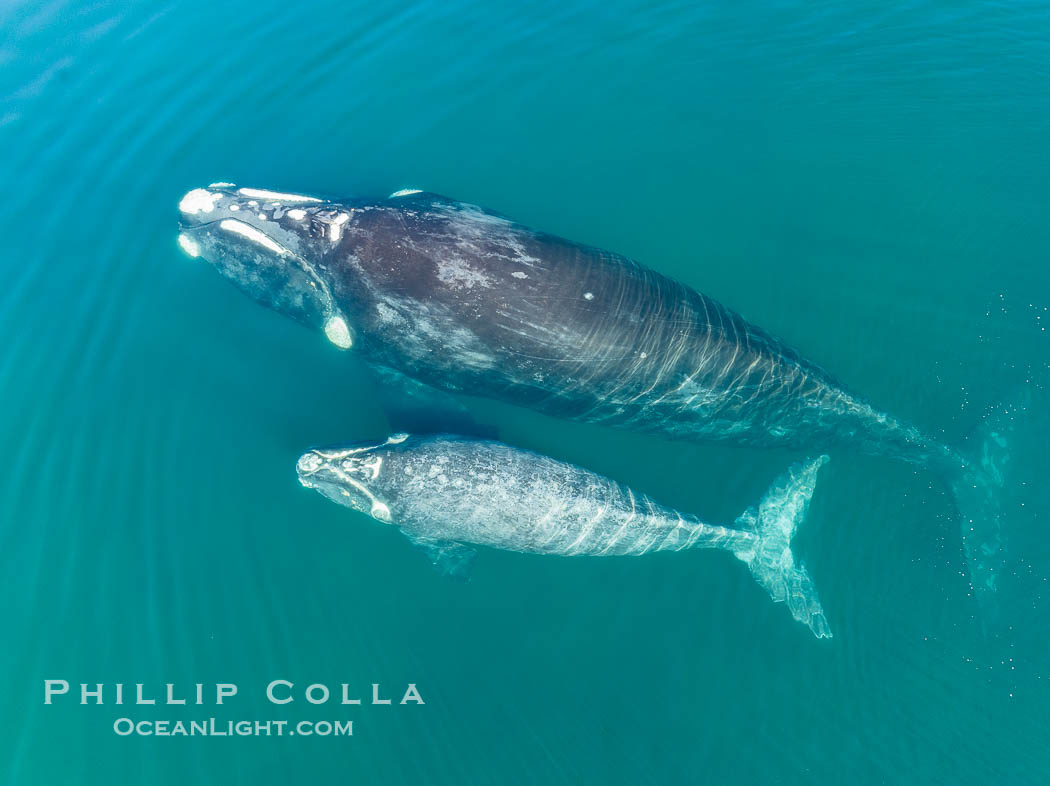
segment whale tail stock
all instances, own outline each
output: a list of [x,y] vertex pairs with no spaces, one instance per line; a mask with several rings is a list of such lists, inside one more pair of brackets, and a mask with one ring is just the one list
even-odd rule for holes
[[805,517],[820,468],[829,459],[825,455],[794,465],[774,482],[760,502],[743,513],[736,521],[736,526],[750,532],[755,536],[747,550],[735,552],[736,556],[747,564],[757,582],[768,591],[774,602],[786,602],[793,617],[809,627],[817,638],[831,638],[832,634],[818,597],[811,577],[801,561],[796,560],[790,546],[797,527]]

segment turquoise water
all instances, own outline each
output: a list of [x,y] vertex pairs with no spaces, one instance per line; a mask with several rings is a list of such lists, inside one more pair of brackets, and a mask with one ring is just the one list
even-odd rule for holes
[[[1050,775],[1050,508],[1045,381],[1050,370],[1050,156],[1050,13],[1039,3],[742,3],[738,4],[566,3],[248,3],[0,4],[0,267],[0,446],[0,561],[4,577],[0,768],[10,784],[137,783],[744,783],[1046,783]],[[1024,388],[1035,397],[1004,495],[1009,552],[1001,586],[1002,624],[985,632],[970,594],[950,500],[934,477],[899,463],[838,452],[824,470],[797,546],[814,577],[836,638],[819,642],[773,603],[731,557],[705,552],[587,561],[483,551],[468,585],[443,581],[401,537],[298,486],[294,460],[310,444],[386,436],[379,392],[358,360],[249,300],[175,245],[179,196],[215,179],[284,190],[377,196],[416,186],[487,206],[551,232],[627,254],[702,289],[790,342],[883,408],[959,443],[988,407]],[[503,439],[607,474],[678,508],[728,522],[754,501],[797,453],[680,444],[559,421],[490,402],[466,400],[479,419],[498,424]],[[354,720],[353,737],[163,738],[115,735],[113,721],[210,718]],[[43,680],[139,684],[161,697],[166,684],[236,682],[239,696],[220,707],[80,706],[68,696],[43,704]],[[307,705],[301,691],[312,682],[394,694],[394,706]],[[263,691],[274,678],[295,682],[296,702],[272,706]],[[425,706],[395,704],[409,681],[418,684]]]

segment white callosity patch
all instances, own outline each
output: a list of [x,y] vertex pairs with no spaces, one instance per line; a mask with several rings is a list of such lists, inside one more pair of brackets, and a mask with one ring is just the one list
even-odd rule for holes
[[336,346],[343,349],[349,349],[352,345],[352,340],[348,326],[344,319],[339,316],[333,316],[327,320],[324,327],[324,331],[327,338]]
[[323,463],[323,459],[316,452],[310,451],[300,457],[297,463],[297,468],[300,473],[310,473],[315,471],[320,468]]
[[223,230],[237,234],[250,240],[276,253],[283,255],[289,252],[264,233],[257,229],[243,222],[233,219],[225,219],[220,222],[219,226]]
[[182,199],[179,204],[180,211],[186,214],[191,215],[203,212],[206,213],[214,210],[217,202],[224,196],[220,193],[214,193],[204,189],[194,189],[187,193]]
[[515,271],[510,274],[515,278],[522,279],[528,278],[528,274],[522,271]]
[[397,191],[396,191],[389,196],[389,198],[394,198],[411,195],[423,192],[419,189],[402,189]]
[[273,201],[290,202],[314,202],[318,203],[324,201],[318,198],[308,196],[293,194],[276,192],[267,190],[248,188],[240,188],[237,192],[244,196]]
[[329,240],[334,243],[338,242],[340,240],[343,226],[350,218],[349,214],[345,213],[339,213],[329,224]]
[[297,208],[286,211],[286,215],[293,219],[298,221],[303,220],[306,216],[306,211]]
[[230,182],[220,181],[209,184],[209,188],[228,188],[234,186],[234,184]]
[[182,250],[190,256],[195,258],[200,256],[200,248],[198,243],[192,238],[185,234],[180,233],[178,237],[178,243]]

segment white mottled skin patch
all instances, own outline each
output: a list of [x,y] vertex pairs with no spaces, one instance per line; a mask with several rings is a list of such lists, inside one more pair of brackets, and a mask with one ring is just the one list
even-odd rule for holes
[[375,307],[378,318],[381,323],[392,324],[404,324],[405,321],[397,311],[386,303],[380,302]]
[[487,346],[468,328],[458,324],[456,320],[444,307],[402,297],[393,292],[383,291],[374,286],[367,276],[362,275],[358,281],[368,288],[374,300],[376,315],[386,331],[385,340],[398,347],[398,352],[417,362],[433,359],[434,347],[441,347],[451,357],[455,357],[458,367],[480,370],[490,369],[498,362]]
[[514,271],[511,275],[515,278],[522,279],[527,279],[529,275],[522,271]]
[[467,205],[458,205],[456,209],[448,210],[446,214],[451,235],[448,239],[459,248],[464,255],[474,258],[487,258],[503,260],[518,267],[530,268],[543,265],[540,260],[528,254],[518,237],[513,223],[504,218],[486,213],[475,206]]
[[436,259],[438,280],[454,289],[470,290],[476,286],[491,287],[494,283],[492,279],[460,256],[451,256]]

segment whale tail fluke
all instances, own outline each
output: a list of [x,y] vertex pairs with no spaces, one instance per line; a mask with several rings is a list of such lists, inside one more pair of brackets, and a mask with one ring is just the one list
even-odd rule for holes
[[818,597],[811,577],[803,564],[795,558],[790,546],[797,527],[805,517],[816,482],[818,471],[829,458],[825,455],[794,465],[777,479],[757,505],[750,508],[737,519],[736,525],[756,535],[749,550],[736,552],[736,556],[747,564],[756,580],[768,591],[774,602],[786,602],[793,617],[809,627],[817,638],[831,638],[832,634]]
[[1021,416],[1028,408],[1028,394],[1024,393],[1015,404],[997,406],[985,416],[968,438],[963,450],[966,462],[948,479],[958,513],[964,549],[969,569],[971,581],[984,623],[996,623],[998,615],[997,590],[1004,559],[1004,544],[1001,532],[1001,494],[1010,458],[1010,444],[1021,421]]

